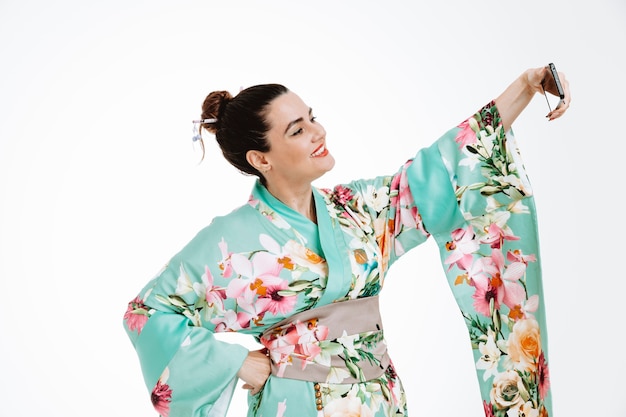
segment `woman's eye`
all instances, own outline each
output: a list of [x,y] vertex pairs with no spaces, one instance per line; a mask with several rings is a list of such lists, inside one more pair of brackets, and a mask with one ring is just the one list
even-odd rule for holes
[[[295,131],[291,133],[291,136],[296,136],[301,134],[305,131],[304,130],[303,128],[300,128]],[[316,123],[316,121],[317,117],[313,116],[310,116],[310,122],[312,123]]]

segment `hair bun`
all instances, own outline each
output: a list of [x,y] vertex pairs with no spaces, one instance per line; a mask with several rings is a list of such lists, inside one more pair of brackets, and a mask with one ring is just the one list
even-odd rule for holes
[[234,98],[228,91],[213,91],[205,99],[202,106],[202,110],[201,119],[217,119],[216,123],[205,123],[201,125],[212,134],[216,133],[219,125],[220,119],[227,104]]

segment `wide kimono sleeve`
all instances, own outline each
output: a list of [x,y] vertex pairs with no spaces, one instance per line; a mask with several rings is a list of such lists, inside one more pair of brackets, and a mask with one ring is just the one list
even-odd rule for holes
[[158,275],[148,283],[136,298],[130,302],[124,318],[124,327],[138,354],[143,375],[154,408],[162,417],[225,416],[237,381],[237,373],[248,353],[246,347],[217,340],[212,332],[216,329],[209,319],[214,308],[229,309],[228,305],[217,305],[222,302],[226,304],[230,301],[220,293],[211,298],[211,289],[219,288],[205,262],[211,240],[207,235],[208,231],[204,230],[174,257]]
[[536,213],[531,190],[512,132],[504,132],[496,104],[491,102],[470,118],[448,132],[430,147],[419,152],[408,169],[408,183],[425,227],[438,243],[442,263],[450,285],[468,328],[486,416],[506,417],[517,416],[547,416],[551,414],[545,312],[543,298]]

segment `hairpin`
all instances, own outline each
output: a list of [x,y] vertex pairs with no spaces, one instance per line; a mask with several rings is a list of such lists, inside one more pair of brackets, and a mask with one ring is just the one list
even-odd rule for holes
[[217,122],[217,118],[206,118],[208,119],[193,120],[193,123],[196,124],[206,124],[215,123]]
[[206,118],[208,119],[192,120],[194,128],[193,131],[194,134],[191,141],[195,142],[202,139],[201,133],[200,129],[198,125],[201,124],[210,124],[215,123],[217,122],[217,118]]

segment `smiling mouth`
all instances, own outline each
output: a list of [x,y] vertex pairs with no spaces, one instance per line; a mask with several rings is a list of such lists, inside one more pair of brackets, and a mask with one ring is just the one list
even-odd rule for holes
[[312,158],[318,157],[320,156],[324,156],[328,154],[328,150],[326,149],[325,144],[323,144],[313,152],[310,156]]

